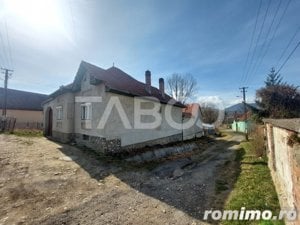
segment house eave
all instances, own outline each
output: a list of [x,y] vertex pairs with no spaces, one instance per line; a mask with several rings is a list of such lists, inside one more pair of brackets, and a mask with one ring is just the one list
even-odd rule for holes
[[164,102],[159,100],[155,101],[156,100],[152,97],[154,96],[141,96],[130,93],[126,91],[114,89],[107,86],[106,85],[105,91],[108,92],[109,92],[122,95],[130,97],[138,97],[149,100],[162,103],[163,104],[167,105],[167,104],[175,106],[181,108],[185,108],[187,107],[182,104],[177,102],[174,104],[169,104],[168,102]]

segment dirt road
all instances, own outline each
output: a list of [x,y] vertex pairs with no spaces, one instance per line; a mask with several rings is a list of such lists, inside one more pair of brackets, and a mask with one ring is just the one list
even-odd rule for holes
[[234,182],[237,166],[235,160],[235,151],[242,137],[236,135],[205,142],[199,142],[199,148],[191,154],[180,155],[165,161],[149,163],[143,166],[130,164],[123,161],[100,157],[91,151],[52,142],[44,138],[29,138],[1,134],[0,139],[0,225],[11,224],[128,224],[207,224],[207,221],[203,221],[203,213],[205,209],[222,208],[225,201]]

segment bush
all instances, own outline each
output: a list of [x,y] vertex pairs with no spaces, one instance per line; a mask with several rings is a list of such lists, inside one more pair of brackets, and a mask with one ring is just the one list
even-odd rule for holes
[[250,134],[251,139],[250,142],[250,147],[252,152],[258,157],[262,157],[266,156],[266,152],[264,134],[264,130],[263,126],[255,125],[253,128],[251,133]]

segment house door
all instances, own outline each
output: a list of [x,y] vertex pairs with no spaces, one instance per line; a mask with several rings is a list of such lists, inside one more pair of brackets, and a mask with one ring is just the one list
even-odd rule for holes
[[50,108],[46,111],[48,111],[46,119],[46,136],[52,136],[52,132],[53,116],[53,112],[51,108]]

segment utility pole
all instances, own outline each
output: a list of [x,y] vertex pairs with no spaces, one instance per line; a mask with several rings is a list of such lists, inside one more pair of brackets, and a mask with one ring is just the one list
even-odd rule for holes
[[1,68],[2,72],[3,73],[5,74],[4,85],[4,99],[3,103],[4,103],[2,111],[2,116],[6,117],[7,105],[7,92],[8,80],[11,76],[12,73],[9,73],[14,71],[6,68]]
[[244,108],[245,124],[245,138],[247,142],[248,140],[248,123],[247,118],[248,120],[247,115],[246,100],[246,91],[247,93],[246,89],[249,87],[243,87],[239,88],[243,94],[243,102]]

